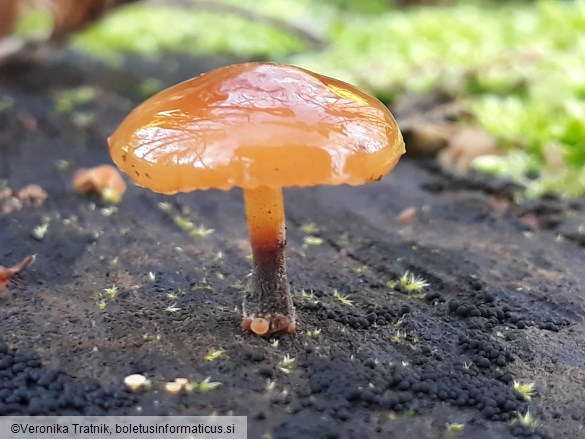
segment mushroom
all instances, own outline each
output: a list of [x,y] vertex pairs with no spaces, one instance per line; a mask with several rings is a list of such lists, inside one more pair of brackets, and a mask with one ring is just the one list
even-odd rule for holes
[[347,184],[358,185],[379,180],[394,167],[405,150],[402,136],[392,115],[379,100],[349,84],[293,66],[273,63],[251,62],[222,67],[168,88],[148,99],[131,112],[109,139],[110,152],[114,162],[140,186],[165,194],[212,188],[227,189],[242,187],[253,255],[253,272],[251,288],[244,295],[242,328],[264,337],[281,332],[294,332],[295,314],[286,274],[285,255],[285,218],[282,187]]
[[126,190],[126,185],[123,179],[117,170],[111,165],[104,164],[91,168],[81,168],[74,173],[72,181],[74,189],[81,194],[97,194],[101,196],[104,201],[110,202],[116,204],[120,202]]

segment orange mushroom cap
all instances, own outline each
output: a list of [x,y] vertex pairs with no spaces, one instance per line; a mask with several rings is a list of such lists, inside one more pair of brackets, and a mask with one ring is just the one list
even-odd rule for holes
[[115,163],[139,185],[166,194],[209,188],[229,189],[236,186],[246,189],[261,187],[311,186],[321,184],[361,184],[379,179],[393,168],[405,150],[402,136],[393,117],[386,107],[377,99],[349,84],[293,66],[270,63],[242,63],[219,68],[171,87],[146,100],[129,115],[109,139],[110,152]]

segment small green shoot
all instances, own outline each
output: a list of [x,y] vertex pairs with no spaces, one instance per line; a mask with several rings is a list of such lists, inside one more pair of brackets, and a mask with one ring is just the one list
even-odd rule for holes
[[214,361],[225,356],[225,351],[221,350],[212,350],[205,355],[204,358],[207,361]]
[[185,231],[189,231],[195,227],[194,223],[192,222],[187,218],[181,215],[175,215],[173,218],[174,223],[180,228]]
[[392,335],[391,340],[392,342],[398,344],[402,344],[406,339],[407,335],[406,331],[398,330]]
[[211,377],[207,377],[202,381],[198,383],[190,384],[187,385],[186,388],[189,392],[195,390],[201,392],[207,392],[213,390],[222,385],[222,383],[220,382],[215,382],[211,381]]
[[44,239],[48,231],[49,223],[48,221],[34,228],[32,232],[32,235],[36,240],[41,241]]
[[533,383],[523,383],[515,381],[513,383],[513,387],[515,391],[521,395],[526,401],[530,400],[534,393],[534,388],[535,384]]
[[72,165],[69,161],[62,159],[55,161],[55,165],[58,170],[63,171],[70,169]]
[[266,392],[272,392],[276,387],[276,381],[272,380],[267,380],[267,383],[265,389]]
[[524,426],[525,426],[532,428],[537,428],[541,425],[540,424],[536,419],[530,412],[529,410],[524,414],[518,413],[517,417],[516,422]]
[[165,308],[165,311],[170,314],[172,314],[181,310],[181,308],[176,306],[177,304],[175,303]]
[[315,296],[313,292],[308,292],[304,289],[301,289],[301,298],[304,300],[314,300],[315,298]]
[[189,235],[193,237],[205,237],[213,233],[214,233],[215,229],[209,228],[204,227],[203,225],[196,226],[193,230],[189,231]]
[[307,222],[309,223],[305,223],[300,226],[301,231],[308,235],[314,235],[319,232],[319,229],[316,224],[312,222]]
[[295,358],[289,356],[289,354],[286,354],[283,359],[279,362],[277,366],[279,370],[286,374],[289,374],[292,370],[294,366],[295,360]]
[[159,202],[157,206],[158,206],[159,210],[166,213],[170,212],[172,210],[172,206],[171,203],[167,202]]
[[322,330],[320,329],[314,329],[316,330],[311,330],[307,331],[307,334],[309,337],[316,338],[320,335]]
[[112,285],[110,288],[106,288],[102,291],[98,292],[96,295],[98,307],[100,311],[104,311],[107,307],[108,303],[114,300],[118,297],[118,289],[116,285]]
[[76,107],[90,102],[94,100],[96,96],[96,89],[89,86],[82,86],[80,87],[60,90],[53,93],[53,99],[57,112],[62,113],[69,113]]
[[343,305],[347,305],[349,306],[353,305],[353,302],[350,300],[348,295],[344,295],[340,294],[337,290],[334,290],[334,292],[333,297],[343,304]]
[[[115,201],[111,196],[114,192],[115,191],[104,190],[102,197],[105,201],[112,203],[117,203],[121,201],[121,196],[117,195],[117,199]],[[103,217],[109,217],[115,214],[118,210],[118,208],[114,206],[108,206],[110,207],[106,207],[99,210]]]
[[118,291],[117,286],[114,285],[110,288],[108,288],[104,289],[104,295],[106,299],[110,300],[114,300],[118,295]]
[[322,238],[315,236],[305,236],[304,239],[304,244],[308,246],[318,246],[322,244],[324,242]]
[[345,234],[340,235],[338,239],[338,243],[341,245],[349,245],[350,243],[350,239],[348,234],[347,233],[343,233]]
[[445,426],[446,431],[449,433],[462,433],[464,430],[464,424],[460,423],[447,423]]
[[166,294],[167,299],[171,300],[172,301],[176,301],[178,298],[178,294],[176,292],[172,291],[171,291]]
[[408,270],[403,273],[398,282],[398,285],[406,291],[410,293],[415,292],[419,292],[430,285],[424,278],[415,275]]

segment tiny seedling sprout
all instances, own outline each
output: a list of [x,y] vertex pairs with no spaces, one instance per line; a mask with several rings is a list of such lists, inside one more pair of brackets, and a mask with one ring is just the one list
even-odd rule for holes
[[534,388],[535,384],[533,383],[523,383],[516,381],[513,382],[513,387],[515,391],[521,395],[526,401],[530,400],[534,393]]
[[316,329],[307,331],[307,334],[309,337],[316,338],[320,335],[322,330],[319,328],[320,329]]
[[348,295],[344,295],[340,294],[337,290],[334,290],[334,292],[333,297],[343,304],[344,305],[353,305],[353,302],[350,300]]
[[424,278],[415,275],[408,270],[403,273],[398,282],[398,285],[408,292],[420,292],[426,287],[431,286]]
[[532,428],[536,428],[540,426],[540,424],[536,419],[531,413],[529,410],[524,414],[518,413],[516,421],[517,422],[522,425],[525,426]]
[[207,377],[202,381],[198,383],[194,386],[193,390],[196,390],[200,392],[207,392],[217,388],[218,387],[222,385],[222,383],[220,382],[215,382],[211,381],[211,377]]
[[452,433],[460,433],[464,431],[464,424],[462,423],[447,423],[445,427],[447,432]]
[[176,303],[173,304],[165,308],[165,311],[170,314],[174,313],[181,310],[181,308],[176,306],[178,304]]
[[394,343],[399,344],[403,343],[406,339],[407,335],[406,331],[398,330],[392,335],[391,340]]
[[295,358],[289,356],[289,354],[286,354],[283,359],[278,363],[278,367],[283,373],[288,374],[292,371],[292,369],[294,366]]
[[204,358],[207,361],[214,361],[225,356],[225,352],[222,350],[212,350],[205,355]]
[[317,246],[323,244],[323,239],[319,237],[310,235],[304,237],[304,244],[306,244],[308,246]]

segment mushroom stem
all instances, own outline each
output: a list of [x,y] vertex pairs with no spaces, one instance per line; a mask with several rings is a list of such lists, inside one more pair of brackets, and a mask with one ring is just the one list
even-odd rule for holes
[[287,279],[285,251],[286,241],[285,218],[282,189],[278,188],[259,187],[255,189],[244,189],[245,206],[253,255],[253,274],[251,286],[245,295],[243,306],[244,319],[242,325],[246,330],[250,330],[262,336],[266,336],[279,332],[293,332],[295,327],[295,315]]

